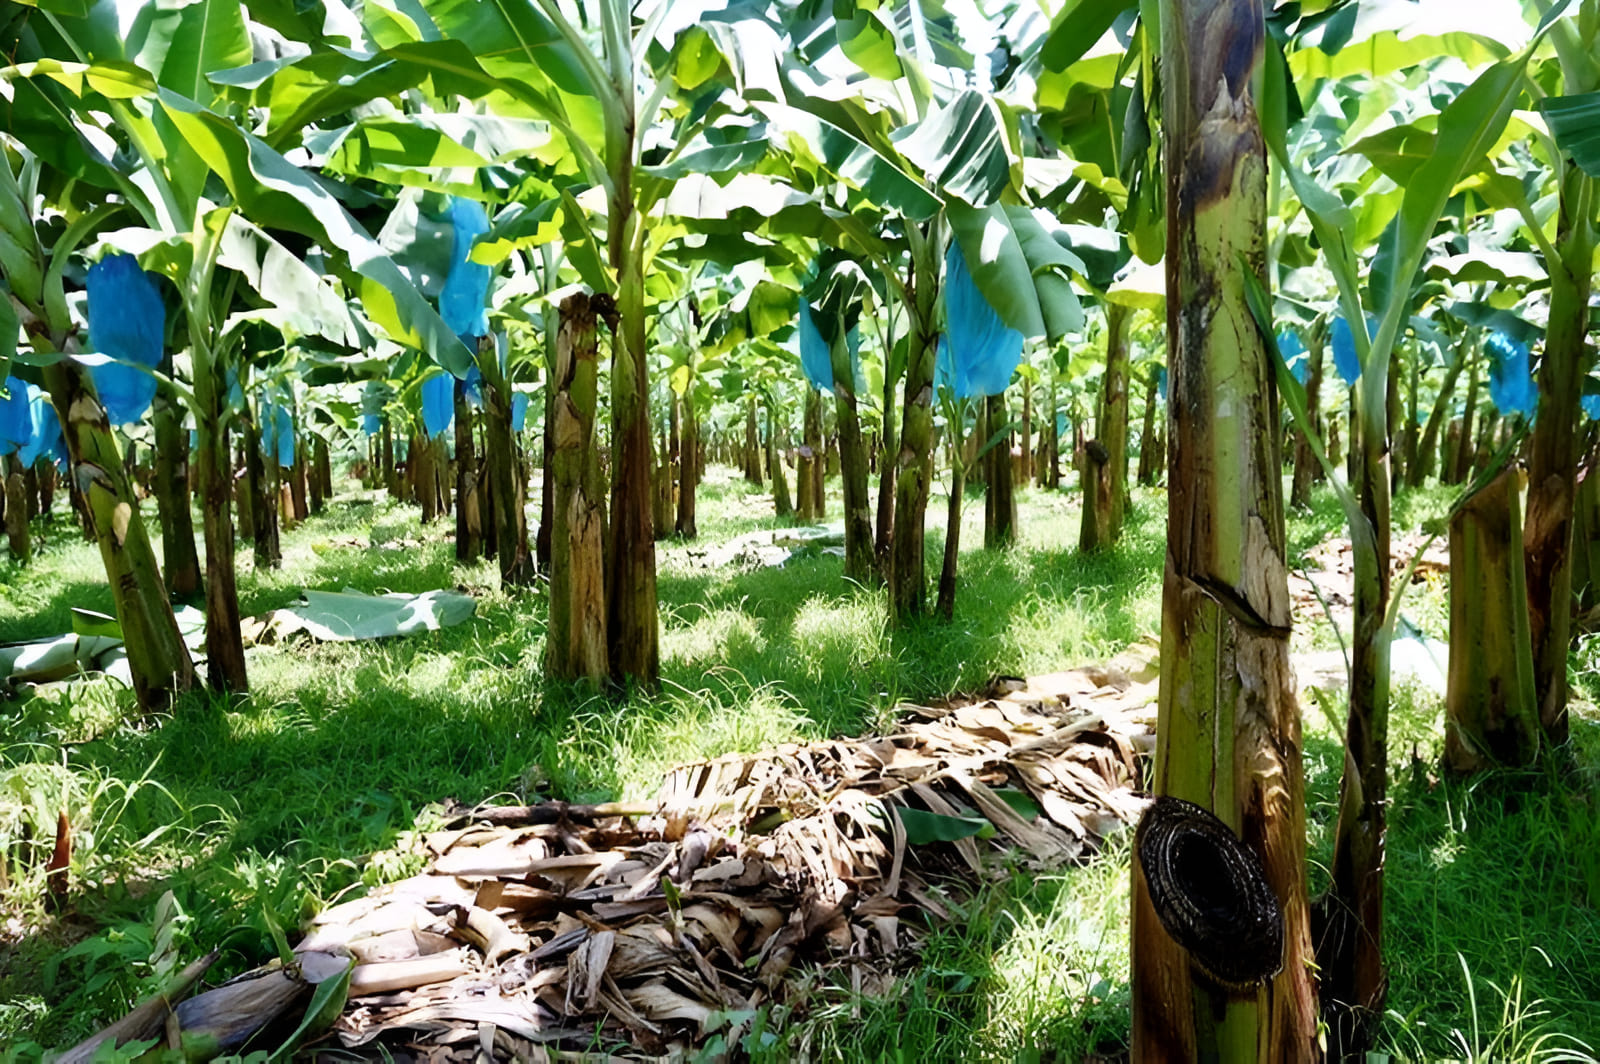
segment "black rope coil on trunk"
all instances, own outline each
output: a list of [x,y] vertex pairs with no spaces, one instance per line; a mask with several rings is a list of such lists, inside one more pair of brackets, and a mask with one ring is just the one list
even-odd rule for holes
[[1281,971],[1285,931],[1281,907],[1266,879],[1260,860],[1223,821],[1202,807],[1177,798],[1159,797],[1145,810],[1136,832],[1136,850],[1155,912],[1165,931],[1183,948],[1204,974],[1225,988],[1248,991]]

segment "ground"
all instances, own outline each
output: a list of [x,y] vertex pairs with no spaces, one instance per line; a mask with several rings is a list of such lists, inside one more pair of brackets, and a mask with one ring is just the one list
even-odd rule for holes
[[[139,719],[126,692],[101,679],[41,688],[28,702],[0,704],[0,846],[9,878],[0,937],[0,1045],[67,1046],[117,1016],[179,965],[213,946],[225,950],[218,970],[241,971],[272,954],[274,937],[353,888],[406,876],[405,835],[436,826],[443,799],[631,799],[651,794],[665,767],[698,757],[890,728],[896,703],[978,688],[997,675],[1032,675],[1103,660],[1158,629],[1165,497],[1138,490],[1123,544],[1100,558],[1077,554],[1078,511],[1069,493],[1021,492],[1022,546],[1005,554],[981,551],[982,497],[968,502],[956,622],[887,635],[883,591],[842,585],[838,558],[822,554],[777,568],[705,567],[698,546],[662,544],[663,695],[618,703],[545,686],[539,666],[546,603],[539,594],[501,595],[492,565],[456,567],[445,521],[420,530],[415,513],[349,485],[327,512],[284,534],[284,569],[256,574],[242,551],[241,600],[246,616],[288,604],[301,588],[418,591],[461,585],[479,597],[478,618],[461,627],[380,644],[283,644],[250,650],[251,698],[235,705],[195,695],[165,714]],[[1393,972],[1385,1045],[1405,1058],[1535,1059],[1539,1034],[1560,1033],[1600,1046],[1600,844],[1600,725],[1580,716],[1571,749],[1550,768],[1459,783],[1437,779],[1441,704],[1425,689],[1401,687],[1394,708],[1388,930]],[[864,999],[819,978],[805,1015],[767,1016],[746,1045],[772,1059],[1079,1060],[1123,1054],[1128,1025],[1126,847],[1116,846],[1095,863],[1044,877],[1018,875],[983,892],[933,937],[891,1000]],[[110,609],[97,554],[60,520],[31,570],[0,560],[0,642],[68,631],[72,606]],[[1304,698],[1314,889],[1323,878],[1340,772],[1342,703],[1336,695]],[[775,526],[767,496],[714,467],[699,504],[704,547]],[[40,901],[46,836],[63,795],[77,829],[71,909],[50,915]],[[1291,545],[1298,558],[1341,531],[1337,505],[1322,495],[1311,512],[1290,517]],[[1425,633],[1444,638],[1446,581],[1435,573],[1409,590],[1405,612]],[[1431,528],[1449,503],[1436,489],[1397,499],[1396,528]],[[1593,698],[1600,660],[1585,642],[1573,656],[1580,690]],[[1300,649],[1337,648],[1327,623],[1310,617],[1295,633]],[[152,942],[154,900],[169,888],[182,913]],[[929,575],[935,573],[943,539],[929,536]]]

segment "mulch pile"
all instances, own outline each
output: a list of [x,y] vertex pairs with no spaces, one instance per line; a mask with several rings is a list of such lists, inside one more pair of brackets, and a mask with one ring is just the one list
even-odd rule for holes
[[[1152,747],[1155,712],[1154,647],[1139,646],[1110,666],[1000,683],[991,697],[931,707],[903,706],[903,727],[892,736],[811,743],[683,766],[669,773],[656,800],[637,807],[544,805],[463,810],[446,829],[422,837],[430,862],[423,873],[319,913],[288,968],[275,962],[178,1006],[184,1029],[204,1029],[212,1013],[205,998],[233,992],[226,1006],[237,1017],[251,981],[278,991],[252,1025],[296,1026],[314,982],[351,973],[348,999],[318,1045],[369,1055],[434,1061],[553,1060],[604,1046],[628,1061],[680,1055],[717,1038],[732,1046],[763,1005],[794,1001],[797,966],[869,993],[889,993],[897,972],[914,965],[931,921],[951,919],[949,899],[1012,868],[1050,869],[1091,858],[1106,837],[1135,822],[1146,802],[1136,791],[1138,754]],[[283,988],[298,981],[302,992],[286,1003]]]

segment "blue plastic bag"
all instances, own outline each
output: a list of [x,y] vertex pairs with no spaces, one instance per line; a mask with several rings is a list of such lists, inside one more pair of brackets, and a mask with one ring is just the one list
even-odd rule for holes
[[1309,354],[1304,344],[1295,332],[1287,329],[1277,335],[1278,349],[1287,367],[1297,382],[1304,386],[1309,378],[1310,361]]
[[449,216],[454,232],[451,266],[439,299],[440,314],[447,326],[465,339],[471,349],[476,343],[465,338],[476,338],[488,335],[487,299],[492,273],[491,267],[469,261],[468,257],[476,239],[490,229],[489,221],[482,205],[472,200],[454,196],[449,211]]
[[1537,390],[1530,369],[1529,351],[1526,345],[1514,339],[1507,333],[1497,330],[1488,337],[1484,347],[1491,359],[1489,378],[1489,394],[1496,408],[1503,416],[1519,415],[1531,421],[1537,408]]
[[1344,316],[1334,318],[1329,336],[1336,370],[1347,385],[1354,386],[1361,374],[1361,366],[1351,327]]
[[801,298],[799,306],[799,319],[798,328],[801,366],[805,375],[812,385],[821,390],[831,392],[833,385],[833,373],[829,348],[815,323],[809,303]]
[[421,411],[425,429],[429,437],[436,437],[446,432],[452,427],[454,418],[454,396],[455,378],[447,372],[440,371],[427,377],[421,385]]
[[946,313],[946,332],[941,338],[936,364],[936,382],[952,390],[958,398],[995,395],[1006,389],[1021,358],[1024,337],[1020,331],[1006,327],[972,280],[958,243],[951,240],[946,255],[946,273],[943,294]]
[[137,367],[155,370],[162,358],[166,311],[154,282],[131,255],[118,253],[107,256],[88,270],[86,285],[88,294],[87,309],[90,349],[117,361],[89,367],[100,400],[112,425],[137,422],[151,405],[157,389],[156,378]]
[[30,390],[34,387],[15,377],[7,377],[4,383],[9,395],[0,399],[0,457],[9,454],[30,441],[33,429],[30,411]]
[[361,428],[365,435],[369,437],[377,435],[381,429],[381,422],[378,414],[367,413],[363,413],[360,419]]
[[23,466],[31,466],[42,456],[60,462],[65,454],[64,441],[57,413],[53,405],[42,390],[30,388],[29,407],[31,435],[29,441],[19,447],[18,456]]
[[288,408],[280,405],[275,408],[276,431],[275,448],[279,466],[287,468],[294,465],[296,453],[296,438],[294,422],[291,413]]
[[523,431],[530,399],[526,393],[519,392],[513,394],[511,406],[511,426],[514,432],[519,432]]

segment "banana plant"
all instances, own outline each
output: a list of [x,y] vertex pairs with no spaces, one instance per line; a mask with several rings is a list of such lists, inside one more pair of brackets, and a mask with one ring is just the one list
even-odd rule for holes
[[[40,170],[32,154],[7,138],[0,175],[0,264],[9,292],[0,315],[0,329],[6,336],[5,362],[34,362],[50,392],[66,438],[71,477],[79,484],[106,571],[127,652],[136,698],[143,709],[160,708],[195,684],[195,668],[179,632],[168,594],[111,426],[86,367],[68,356],[80,346],[67,302],[64,275],[71,259],[92,232],[119,212],[102,207],[78,216],[47,246],[34,227]],[[30,353],[14,349],[19,327],[29,336]]]
[[[1380,1014],[1386,982],[1382,950],[1383,873],[1389,684],[1389,647],[1397,617],[1389,577],[1390,491],[1387,399],[1391,354],[1412,313],[1413,289],[1436,227],[1458,182],[1474,173],[1502,135],[1520,92],[1529,59],[1551,23],[1548,16],[1524,47],[1487,67],[1438,114],[1429,152],[1400,191],[1397,207],[1380,234],[1366,287],[1362,286],[1358,220],[1344,200],[1297,164],[1288,137],[1291,61],[1266,63],[1263,132],[1267,146],[1305,212],[1337,284],[1340,315],[1351,324],[1360,374],[1352,390],[1359,455],[1354,484],[1335,487],[1350,526],[1355,564],[1355,611],[1346,766],[1323,934],[1317,957],[1327,1018],[1339,1053],[1355,1052],[1370,1044],[1373,1019]],[[1280,359],[1279,388],[1293,397],[1299,394]],[[1259,297],[1257,319],[1271,344],[1274,329]],[[1315,127],[1303,123],[1296,132],[1303,141],[1318,137]],[[1316,50],[1309,34],[1298,56]],[[1375,329],[1367,331],[1367,311],[1375,315]]]
[[[208,680],[220,690],[247,688],[235,582],[229,469],[227,374],[242,354],[228,325],[238,284],[269,276],[267,267],[297,259],[266,230],[293,232],[322,245],[361,297],[364,315],[392,335],[425,349],[448,366],[465,364],[469,352],[326,187],[207,102],[227,110],[206,76],[210,71],[245,66],[252,57],[244,7],[228,0],[206,0],[185,8],[181,19],[148,19],[145,38],[124,40],[101,20],[41,10],[27,22],[8,53],[17,60],[0,74],[14,88],[18,130],[49,137],[54,165],[116,189],[146,227],[169,236],[178,253],[167,260],[180,291],[189,341],[192,407],[199,439],[196,450],[207,547]],[[230,262],[241,236],[265,252],[244,269]],[[112,156],[101,149],[107,138],[125,149]],[[211,186],[226,190],[220,205],[207,196]]]

